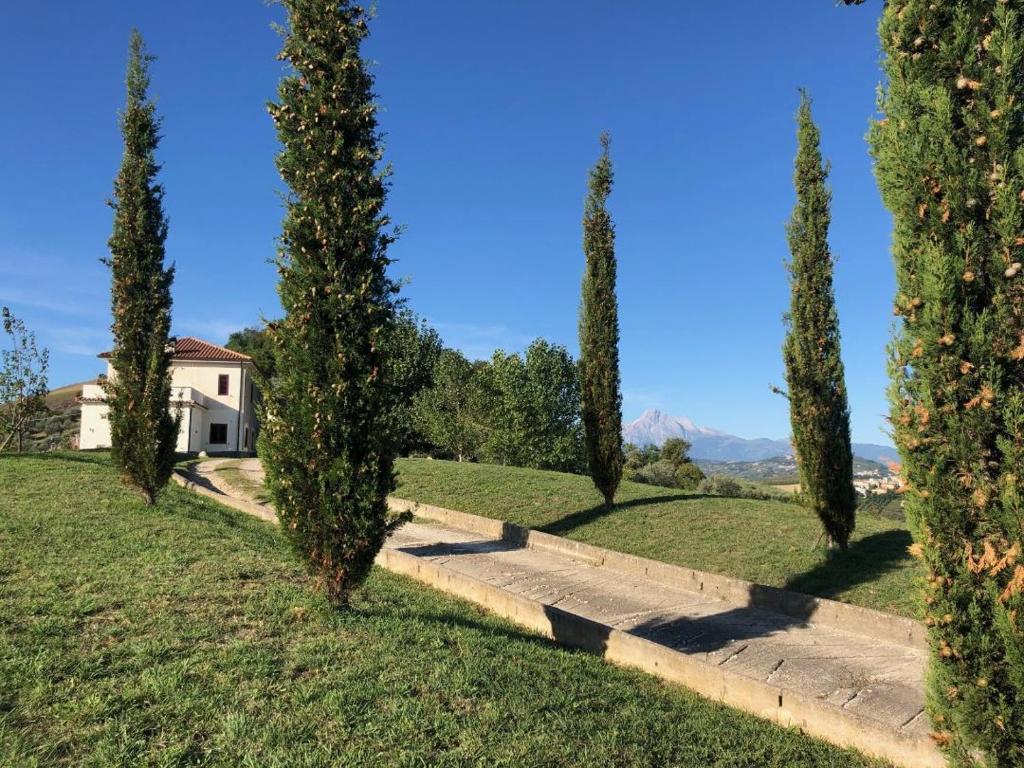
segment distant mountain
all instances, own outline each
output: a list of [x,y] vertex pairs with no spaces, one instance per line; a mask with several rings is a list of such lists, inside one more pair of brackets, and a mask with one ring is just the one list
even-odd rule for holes
[[[695,459],[730,462],[754,462],[777,457],[792,456],[792,447],[789,439],[775,440],[765,438],[745,439],[711,428],[696,425],[692,420],[684,417],[675,417],[650,408],[636,420],[623,427],[623,442],[639,445],[662,445],[668,438],[683,438],[692,444],[690,455]],[[898,455],[895,449],[889,446],[865,443],[854,443],[853,448],[855,456],[885,464],[898,461]]]

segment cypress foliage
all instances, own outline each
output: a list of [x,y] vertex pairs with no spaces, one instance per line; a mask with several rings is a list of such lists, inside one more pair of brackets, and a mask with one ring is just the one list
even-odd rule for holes
[[788,330],[783,349],[794,446],[798,462],[802,496],[822,521],[830,546],[846,548],[855,523],[856,493],[854,489],[848,406],[843,364],[840,355],[840,337],[833,288],[833,260],[828,243],[831,194],[826,184],[828,169],[821,158],[819,130],[812,119],[810,99],[802,92],[798,118],[798,149],[794,176],[797,200],[787,231],[792,258],[789,266],[792,297],[790,310],[786,317]]
[[888,83],[879,103],[884,117],[872,126],[871,141],[882,195],[895,220],[893,247],[898,289],[894,311],[900,319],[891,350],[891,418],[906,481],[905,507],[916,541],[911,551],[927,563],[926,616],[934,652],[928,703],[936,738],[956,765],[1024,765],[1024,388],[1024,115],[1024,4],[1018,0],[963,0],[937,3],[932,0],[902,0],[886,4],[880,27]]
[[613,185],[613,170],[609,152],[610,140],[606,133],[601,136],[602,154],[590,173],[583,225],[586,268],[582,286],[582,301],[579,326],[581,399],[587,461],[593,482],[609,507],[613,501],[623,472],[622,427],[619,358],[619,332],[616,290],[616,261],[613,223],[605,205]]
[[276,350],[277,378],[265,384],[261,454],[265,457],[268,482],[284,530],[330,598],[341,603],[363,581],[394,522],[389,522],[386,498],[394,486],[395,388],[388,380],[387,339],[394,325],[396,284],[387,275],[388,219],[384,214],[387,172],[377,169],[381,156],[372,82],[359,48],[368,33],[365,10],[344,0],[283,0],[290,21],[280,56],[294,71],[280,82],[278,102],[268,105],[283,147],[276,164],[289,189],[278,257],[279,295],[287,315],[268,329]]
[[127,483],[139,489],[150,505],[167,482],[173,467],[180,415],[171,412],[170,345],[172,267],[164,268],[167,223],[163,210],[164,189],[156,180],[160,167],[156,162],[160,122],[148,97],[149,65],[155,58],[147,54],[141,34],[132,31],[127,72],[127,103],[121,119],[125,150],[110,204],[115,213],[112,236],[109,240],[110,257],[104,261],[112,270],[113,348],[111,360],[114,374],[106,384],[113,457]]

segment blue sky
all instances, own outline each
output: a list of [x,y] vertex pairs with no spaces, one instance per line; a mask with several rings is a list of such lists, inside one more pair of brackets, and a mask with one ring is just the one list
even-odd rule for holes
[[[864,138],[880,78],[875,30],[881,2],[849,10],[826,0],[712,3],[517,0],[512,2],[381,0],[365,53],[374,59],[388,159],[395,169],[389,211],[404,231],[393,251],[410,306],[436,326],[449,344],[481,358],[497,347],[518,351],[537,335],[576,349],[576,323],[582,262],[580,225],[587,170],[597,156],[600,130],[611,131],[617,184],[610,203],[618,230],[624,409],[627,419],[652,406],[743,436],[782,437],[790,432],[785,401],[769,392],[769,383],[781,383],[782,314],[787,305],[785,222],[793,205],[792,170],[798,86],[810,90],[833,173],[833,248],[838,256],[836,283],[855,441],[885,442],[885,355],[894,285],[889,249],[890,219],[880,203]],[[163,162],[170,230],[167,255],[177,264],[174,331],[223,343],[230,331],[278,312],[272,258],[281,217],[275,136],[265,106],[282,71],[273,23],[283,12],[258,0],[87,3],[58,0],[8,8],[3,39],[8,65],[0,75],[6,118],[0,125],[0,301],[25,318],[52,351],[51,384],[87,379],[102,369],[95,355],[109,344],[108,274],[101,264],[112,222],[107,200],[121,152],[117,121],[129,29],[138,25],[154,54],[153,90],[164,118]]]

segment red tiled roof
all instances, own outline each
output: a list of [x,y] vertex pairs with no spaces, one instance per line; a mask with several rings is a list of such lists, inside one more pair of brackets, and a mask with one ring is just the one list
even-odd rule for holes
[[[194,337],[179,337],[174,343],[174,351],[173,360],[183,360],[229,362],[252,362],[252,357],[202,340]],[[111,352],[104,352],[98,357],[107,358],[111,357]]]

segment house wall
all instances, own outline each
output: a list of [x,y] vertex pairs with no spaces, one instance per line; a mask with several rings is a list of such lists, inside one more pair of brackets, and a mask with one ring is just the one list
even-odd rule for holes
[[107,448],[111,447],[110,429],[108,420],[109,406],[105,404],[93,403],[82,403],[81,410],[81,423],[79,445],[79,450],[90,450],[102,448]]
[[[193,361],[175,361],[171,368],[171,384],[175,387],[191,387],[201,398],[201,407],[183,408],[177,448],[179,452],[254,452],[258,426],[253,401],[253,367],[251,363],[236,363]],[[110,448],[109,407],[101,403],[83,403],[79,448],[84,449]],[[210,443],[212,424],[226,425],[226,443]],[[226,395],[217,394],[220,375],[228,375],[228,390]],[[113,369],[108,360],[107,375],[113,377]]]
[[[79,450],[109,449],[111,445],[111,435],[109,421],[109,406],[101,403],[83,403],[81,407],[81,423],[79,441]],[[189,452],[189,430],[193,429],[192,444],[198,444],[201,425],[196,418],[201,419],[201,409],[193,407],[183,409],[176,448],[176,452],[185,453]]]
[[[82,402],[82,424],[78,439],[79,451],[94,451],[98,449],[108,449],[111,445],[111,424],[110,419],[111,407],[102,402]],[[174,450],[180,454],[188,454],[188,430],[196,427],[196,414],[201,413],[199,408],[187,408],[181,410],[181,423],[178,429],[178,440]],[[193,443],[198,442],[198,437],[193,435]]]
[[[172,385],[190,387],[201,392],[206,410],[194,415],[194,420],[201,431],[197,434],[193,428],[192,441],[192,451],[223,452],[254,451],[257,425],[253,401],[253,366],[249,363],[234,363],[187,361],[177,361],[172,369]],[[210,442],[212,424],[226,424],[227,442],[222,444]],[[226,395],[218,395],[219,378],[222,374],[228,376],[228,391]],[[249,438],[246,446],[246,429]]]

